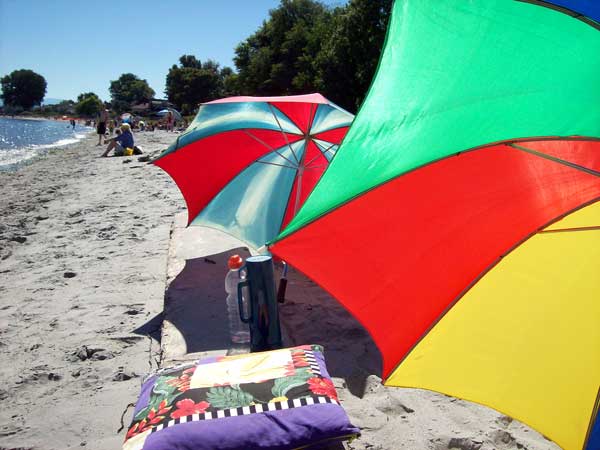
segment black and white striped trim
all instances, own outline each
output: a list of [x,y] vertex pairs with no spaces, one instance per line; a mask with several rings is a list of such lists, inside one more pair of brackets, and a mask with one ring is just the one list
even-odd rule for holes
[[201,414],[195,414],[171,420],[152,428],[151,432],[153,433],[172,426],[183,423],[218,419],[228,417],[233,417],[289,409],[305,406],[330,403],[339,405],[339,401],[323,396],[312,396],[279,402],[261,403],[254,405],[208,412]]
[[322,375],[320,369],[318,362],[313,352],[308,350],[305,350],[305,356],[307,361],[310,365],[311,372],[317,375]]

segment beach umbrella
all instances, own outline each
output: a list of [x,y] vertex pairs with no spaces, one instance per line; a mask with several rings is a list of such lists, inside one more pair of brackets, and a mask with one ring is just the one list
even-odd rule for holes
[[166,171],[176,182],[186,201],[188,209],[188,224],[212,227],[233,235],[254,248],[259,248],[275,237],[294,215],[319,179],[333,157],[354,116],[317,94],[279,97],[233,97],[202,104],[191,126],[154,163]]
[[182,120],[182,117],[180,112],[172,108],[166,108],[156,113],[157,115],[162,117],[169,113],[167,112],[172,112],[173,115],[175,120],[178,121]]
[[600,393],[600,113],[600,14],[593,2],[480,0],[397,0],[393,8],[387,38],[377,72],[366,99],[335,158],[296,216],[268,248],[314,280],[341,302],[366,327],[383,355],[383,377],[386,385],[425,388],[484,404],[532,426],[567,450],[599,449],[598,408]]

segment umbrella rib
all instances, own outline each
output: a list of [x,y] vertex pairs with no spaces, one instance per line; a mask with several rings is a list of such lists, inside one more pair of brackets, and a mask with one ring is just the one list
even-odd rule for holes
[[[319,149],[323,154],[324,155],[332,150],[332,148],[337,144],[333,143],[324,151],[320,148],[318,144],[315,143]],[[333,151],[332,153],[334,153]]]
[[517,144],[511,143],[509,146],[514,148],[534,155],[561,164],[565,165],[574,169],[579,170],[594,176],[600,177],[600,172],[556,157],[542,153],[532,149],[527,148]]
[[316,112],[316,108],[318,107],[314,104],[311,104],[310,114],[309,119],[309,121],[307,129],[307,134],[309,134],[310,135],[314,121],[314,115]]
[[311,170],[315,169],[324,168],[328,167],[328,165],[315,165],[313,166],[305,166],[305,169],[309,169]]
[[[316,142],[315,143],[313,139],[311,139],[317,148],[324,157],[325,157],[325,153],[326,153],[336,144],[331,144],[331,145],[327,150],[323,151]],[[307,167],[316,160],[317,160],[320,155],[317,155],[305,164],[306,169],[307,168],[313,168],[324,167],[322,166],[317,166]]]
[[263,161],[258,160],[257,163],[271,165],[285,168],[289,168],[295,170],[297,170],[297,167],[293,166],[285,165],[274,163]]
[[273,109],[273,106],[269,103],[267,103],[272,114],[275,119],[280,130],[283,135],[286,142],[296,161],[296,163],[299,163],[299,160],[293,149],[290,144],[287,138],[287,136],[282,127],[280,123],[278,118]]
[[276,149],[273,148],[259,138],[255,136],[247,130],[245,129],[242,131],[270,150],[274,152],[282,158],[291,164],[292,164],[292,166],[296,167],[296,163],[287,158]]
[[598,226],[578,227],[557,229],[543,230],[539,232],[540,234],[551,233],[569,232],[588,231],[593,231],[600,230],[600,225]]

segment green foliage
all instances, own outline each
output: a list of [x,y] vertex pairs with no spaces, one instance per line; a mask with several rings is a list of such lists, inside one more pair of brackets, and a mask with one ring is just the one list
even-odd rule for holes
[[103,103],[100,99],[96,94],[92,92],[80,94],[77,98],[77,104],[75,105],[75,109],[76,113],[80,116],[87,117],[93,117],[99,114],[100,111],[103,107]]
[[238,83],[242,93],[252,95],[282,95],[302,93],[315,90],[313,81],[316,77],[313,60],[327,35],[322,32],[331,18],[331,12],[320,3],[312,0],[282,0],[280,7],[270,11],[270,16],[256,32],[237,47],[234,60],[238,71]]
[[393,0],[351,0],[346,6],[330,9],[315,0],[282,0],[280,6],[270,11],[270,16],[255,33],[237,46],[234,59],[238,72],[235,82],[238,92],[249,95],[284,95],[319,92],[349,110],[356,111],[363,99],[374,75],[383,43]]
[[296,369],[295,375],[276,379],[274,385],[272,389],[272,393],[274,397],[279,397],[286,396],[287,392],[292,389],[306,384],[308,380],[314,376],[309,369]]
[[214,408],[223,409],[234,408],[244,406],[248,406],[254,402],[253,396],[249,393],[233,387],[226,386],[224,387],[214,387],[210,389],[207,395],[207,399]]
[[202,63],[194,55],[184,55],[179,58],[180,66],[173,65],[166,76],[166,93],[169,101],[176,105],[184,114],[192,114],[200,103],[216,99],[225,96],[232,95],[236,92],[235,75],[231,69],[227,67],[220,69],[219,64],[211,60]]
[[1,78],[0,81],[2,88],[2,98],[6,106],[17,108],[22,108],[25,110],[30,110],[33,106],[41,104],[46,92],[47,84],[43,76],[36,73],[31,70],[21,69],[13,72]]
[[391,12],[393,0],[351,0],[345,8],[337,10],[330,25],[330,35],[316,56],[315,63],[319,76],[317,87],[325,96],[341,106],[352,111],[356,111],[362,102],[366,94],[376,70],[382,48],[384,43],[387,25]]
[[154,90],[150,88],[146,80],[139,79],[137,76],[131,73],[121,74],[118,80],[111,81],[109,90],[111,94],[111,99],[112,107],[119,113],[127,110],[133,105],[151,100],[155,94]]

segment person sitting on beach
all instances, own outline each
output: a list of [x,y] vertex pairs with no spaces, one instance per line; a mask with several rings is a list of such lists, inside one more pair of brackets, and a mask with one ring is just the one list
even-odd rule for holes
[[114,156],[123,156],[125,153],[125,149],[129,148],[134,149],[134,138],[129,124],[124,123],[120,126],[120,130],[114,130],[116,131],[120,131],[115,138],[112,138],[107,141],[108,145],[105,151],[101,156],[103,157],[107,157],[109,152],[114,149]]

